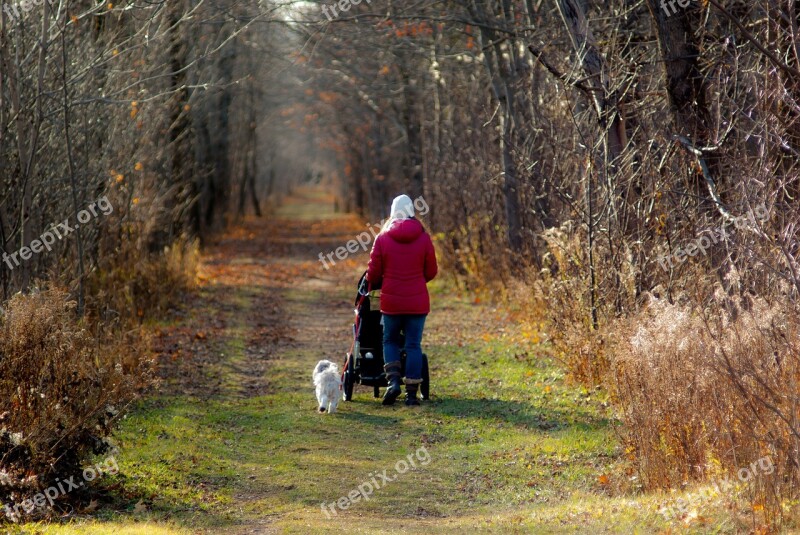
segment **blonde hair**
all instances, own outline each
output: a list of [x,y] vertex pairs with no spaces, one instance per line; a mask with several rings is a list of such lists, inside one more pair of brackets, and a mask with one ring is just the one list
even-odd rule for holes
[[393,225],[398,222],[410,219],[413,219],[419,222],[422,227],[424,232],[428,233],[430,236],[430,230],[426,224],[417,216],[412,216],[414,217],[401,219],[397,218],[388,218],[381,228],[379,235],[390,230]]
[[387,219],[383,225],[379,234],[381,234],[385,232],[388,232],[395,223],[405,220],[406,219],[401,219],[391,217]]

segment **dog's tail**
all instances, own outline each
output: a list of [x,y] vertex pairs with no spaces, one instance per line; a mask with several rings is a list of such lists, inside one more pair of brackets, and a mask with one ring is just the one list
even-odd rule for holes
[[330,363],[331,362],[323,360],[318,362],[314,369],[312,373],[312,379],[316,385],[317,380],[316,378],[325,370],[329,367]]
[[339,371],[336,365],[331,363],[332,365],[328,367],[321,373],[315,373],[313,379],[313,385],[318,386],[329,380],[328,377],[332,377],[339,381]]

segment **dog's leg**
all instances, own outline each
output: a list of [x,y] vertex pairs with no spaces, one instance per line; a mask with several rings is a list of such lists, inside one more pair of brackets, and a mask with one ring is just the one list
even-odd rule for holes
[[337,381],[337,384],[334,391],[332,393],[332,402],[334,411],[338,410],[338,404],[341,398],[340,393],[338,389],[340,382]]
[[318,384],[315,391],[318,402],[318,409],[321,413],[326,411],[327,404],[326,402],[324,390],[321,385]]

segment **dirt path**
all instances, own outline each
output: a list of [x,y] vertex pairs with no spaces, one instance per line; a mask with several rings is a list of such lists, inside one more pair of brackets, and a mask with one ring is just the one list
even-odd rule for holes
[[[360,221],[354,217],[333,216],[319,198],[300,195],[283,209],[281,217],[270,221],[250,221],[212,246],[201,273],[212,288],[220,291],[224,303],[235,304],[240,329],[247,334],[242,358],[231,359],[236,362],[228,377],[240,385],[239,395],[258,396],[265,395],[266,404],[281,403],[278,392],[294,392],[302,397],[301,411],[309,418],[315,418],[316,404],[310,380],[311,371],[318,360],[325,358],[341,363],[349,343],[348,332],[350,317],[346,312],[351,305],[343,297],[343,289],[354,287],[353,266],[365,261],[366,253],[326,271],[318,260],[318,256],[344,244],[362,229]],[[227,528],[219,533],[276,533],[280,531],[273,525],[275,514],[266,513],[262,518],[244,520],[241,525]],[[242,510],[256,508],[274,492],[248,486],[234,493],[234,500]],[[293,454],[303,454],[312,450],[301,446],[293,450]],[[289,483],[278,490],[293,490],[294,486]],[[270,369],[280,370],[280,376],[271,374]],[[267,465],[265,477],[272,468]]]
[[[338,416],[318,416],[310,382],[310,371],[321,357],[340,362],[350,342],[349,331],[355,282],[366,264],[368,254],[360,252],[326,270],[317,258],[343,245],[366,228],[360,220],[325,212],[325,199],[312,192],[296,197],[282,208],[279,219],[249,222],[222,237],[208,249],[200,273],[203,286],[201,298],[226,325],[214,335],[226,357],[210,366],[216,371],[193,383],[222,400],[253,397],[266,421],[287,420],[274,431],[287,433],[279,437],[268,436],[263,447],[247,439],[231,445],[230,455],[245,465],[254,460],[248,479],[231,484],[233,509],[227,514],[242,516],[234,525],[214,527],[213,532],[235,533],[312,532],[346,529],[359,532],[455,529],[463,522],[470,524],[472,512],[498,500],[516,502],[504,493],[506,475],[498,479],[488,463],[498,462],[496,447],[511,449],[501,456],[503,466],[516,466],[521,448],[512,446],[526,429],[545,431],[563,428],[568,415],[558,407],[538,411],[517,399],[494,374],[496,354],[476,355],[474,344],[503,340],[494,350],[511,352],[516,365],[534,364],[532,358],[512,335],[514,328],[504,312],[451,296],[441,296],[429,321],[425,341],[440,351],[433,350],[434,401],[417,412],[402,407],[384,408],[372,398],[370,389],[358,389],[355,403],[343,405]],[[323,514],[323,504],[344,503],[341,499],[411,452],[436,451],[445,442],[451,442],[433,475],[422,470],[402,477],[417,482],[410,492],[399,485],[384,489],[382,495],[350,510],[335,505]],[[448,405],[434,386],[447,383],[435,377],[438,373],[457,377]],[[487,451],[482,451],[483,434],[506,425],[517,428],[510,435],[501,431]],[[577,406],[574,416],[594,427],[600,420]],[[450,347],[461,357],[449,370],[441,364]],[[523,477],[526,490],[540,486],[525,473],[511,475],[511,479]],[[605,437],[604,423],[587,434]],[[459,452],[458,441],[474,445],[471,451]],[[547,489],[545,493],[565,497],[565,489]],[[463,511],[460,520],[448,519],[454,509]],[[208,389],[209,378],[218,378],[217,389]],[[242,408],[231,407],[235,421]],[[524,383],[522,372],[513,379]]]

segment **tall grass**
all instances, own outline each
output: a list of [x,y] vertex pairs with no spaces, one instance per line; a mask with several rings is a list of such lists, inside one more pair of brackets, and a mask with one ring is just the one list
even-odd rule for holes
[[616,325],[613,349],[614,357],[608,380],[625,426],[623,436],[637,460],[638,471],[646,488],[680,487],[693,480],[705,480],[723,473],[734,476],[742,468],[763,457],[769,457],[776,469],[770,474],[760,474],[747,488],[747,499],[754,515],[759,516],[766,526],[777,527],[791,497],[796,495],[800,473],[798,469],[800,377],[800,326],[797,309],[783,304],[771,304],[760,298],[731,299],[719,291],[704,309],[670,303],[663,299],[653,298],[641,314]]

